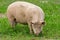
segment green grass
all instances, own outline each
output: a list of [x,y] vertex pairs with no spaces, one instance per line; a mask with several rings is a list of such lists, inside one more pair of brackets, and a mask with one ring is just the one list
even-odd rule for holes
[[[23,25],[23,24],[17,24],[16,27],[14,29],[11,28],[9,22],[7,18],[0,18],[0,40],[40,40],[41,39],[41,40],[48,40],[51,39],[51,40],[60,40],[60,1],[59,0],[47,0],[48,1],[48,3],[42,3],[42,2],[40,3],[40,1],[42,1],[42,0],[40,0],[40,1],[36,0],[33,1],[33,0],[25,0],[25,1],[31,2],[31,3],[35,4],[41,7],[44,11],[45,12],[45,21],[46,21],[46,23],[43,30],[43,34],[41,34],[37,37],[35,35],[32,35],[29,33],[29,28],[28,28],[28,25]],[[9,4],[17,0],[0,0],[0,11],[1,13],[5,13],[6,12],[6,10]],[[1,4],[1,3],[3,3]],[[23,0],[24,1],[24,0]],[[44,0],[45,1],[45,0]]]

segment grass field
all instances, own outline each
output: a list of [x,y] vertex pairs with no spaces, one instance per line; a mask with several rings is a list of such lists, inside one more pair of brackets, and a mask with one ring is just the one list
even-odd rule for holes
[[[32,3],[39,6],[43,9],[45,13],[45,17],[46,25],[44,27],[42,35],[41,33],[37,38],[35,35],[31,35],[29,32],[29,30],[28,25],[18,24],[16,25],[15,29],[13,29],[11,28],[7,18],[8,17],[4,18],[0,18],[0,40],[60,40],[60,0],[21,0],[24,1],[31,2]],[[6,14],[5,13],[7,8],[9,4],[17,0],[0,0],[0,13]]]

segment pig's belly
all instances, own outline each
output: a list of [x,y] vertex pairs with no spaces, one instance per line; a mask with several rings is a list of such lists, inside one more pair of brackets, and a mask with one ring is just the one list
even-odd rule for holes
[[16,21],[19,23],[25,23],[23,24],[27,23],[27,19],[24,17],[18,16],[20,17],[16,17]]

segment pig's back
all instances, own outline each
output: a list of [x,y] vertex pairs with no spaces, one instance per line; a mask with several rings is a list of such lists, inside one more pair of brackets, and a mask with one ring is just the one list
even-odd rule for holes
[[29,17],[31,17],[35,15],[35,13],[38,15],[40,8],[37,6],[33,4],[26,2],[16,1],[18,2],[15,2],[11,4],[8,6],[8,10],[7,10],[10,14],[14,16],[18,22],[21,21],[19,22],[24,22],[24,23],[28,21],[26,20],[30,20]]

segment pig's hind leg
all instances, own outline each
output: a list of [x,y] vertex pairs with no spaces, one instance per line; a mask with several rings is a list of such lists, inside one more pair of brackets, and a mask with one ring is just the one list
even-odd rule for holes
[[14,17],[9,15],[8,18],[12,28],[14,28],[16,24],[17,23],[15,18]]

